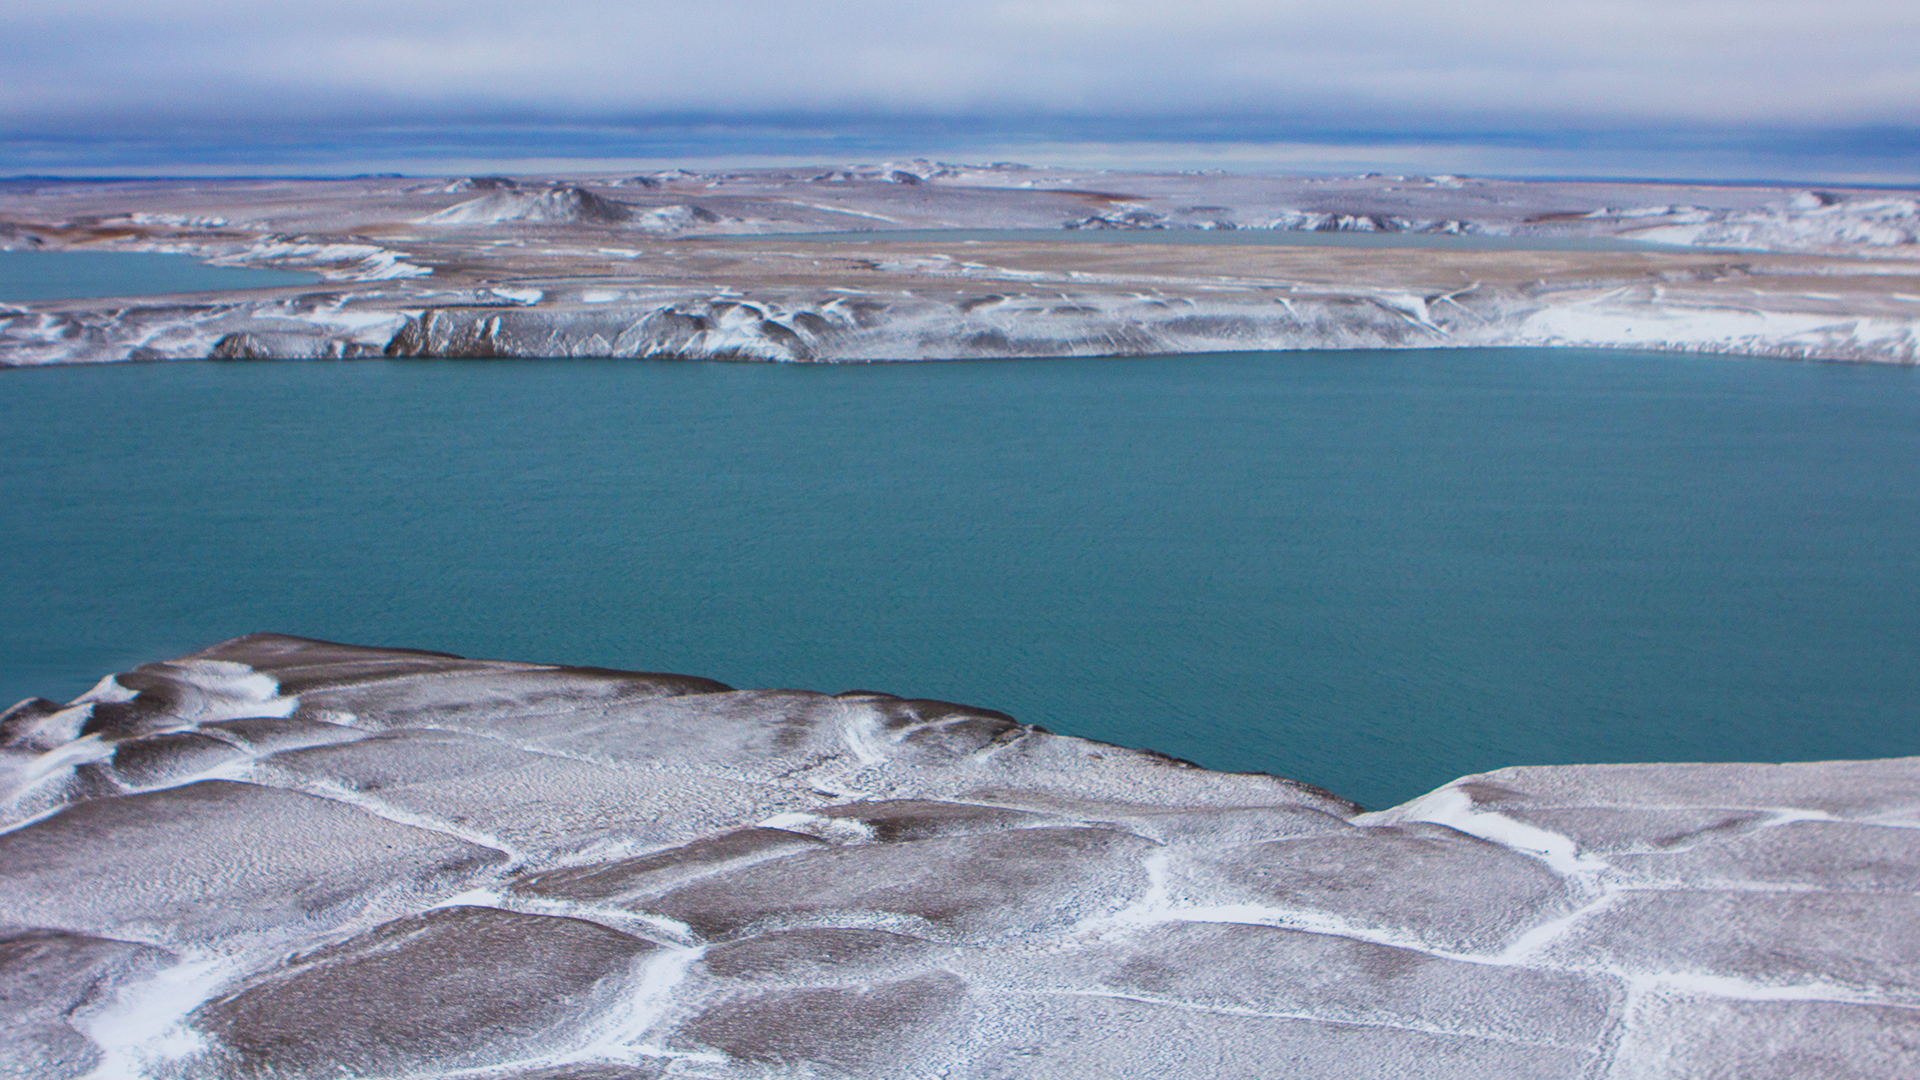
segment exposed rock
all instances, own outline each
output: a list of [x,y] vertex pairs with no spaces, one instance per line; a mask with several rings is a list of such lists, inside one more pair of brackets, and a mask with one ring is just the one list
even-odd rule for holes
[[227,1070],[239,1076],[375,1075],[484,1066],[568,1048],[587,1037],[577,1029],[610,1007],[638,959],[655,950],[652,945],[583,921],[509,913],[490,908],[450,907],[404,918],[337,945],[306,954],[199,1008],[188,1022],[221,1041]]
[[178,732],[128,739],[118,743],[110,760],[115,778],[130,790],[173,786],[210,771],[245,754],[242,749],[222,740],[193,732]]
[[306,359],[345,359],[368,358],[380,355],[380,351],[367,344],[332,337],[316,329],[277,332],[266,330],[226,334],[214,344],[208,355],[210,359],[223,360]]

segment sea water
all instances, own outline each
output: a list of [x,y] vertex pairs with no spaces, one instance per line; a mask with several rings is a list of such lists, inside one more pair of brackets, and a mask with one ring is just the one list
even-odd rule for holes
[[632,361],[191,363],[0,371],[0,411],[9,439],[0,478],[0,696],[72,698],[104,674],[258,630],[474,655],[693,673],[748,687],[863,688],[995,707],[1061,732],[1160,750],[1218,768],[1278,772],[1384,807],[1462,774],[1521,763],[1849,758],[1920,753],[1920,372],[1901,368],[1587,351],[1269,352],[1168,358],[806,366]]
[[0,251],[0,303],[104,297],[127,297],[292,286],[319,281],[314,273],[208,265],[188,255],[138,252]]

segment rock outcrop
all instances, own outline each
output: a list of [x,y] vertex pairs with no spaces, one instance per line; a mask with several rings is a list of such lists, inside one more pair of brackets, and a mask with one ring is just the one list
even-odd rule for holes
[[562,186],[543,191],[522,191],[510,181],[500,183],[501,178],[484,178],[471,189],[487,190],[487,194],[434,213],[422,219],[422,223],[437,225],[492,225],[521,222],[555,224],[612,224],[631,220],[635,216],[632,208],[578,187]]
[[318,1078],[956,1077],[1895,1078],[1920,1070],[1920,759],[1780,765],[1650,765],[1519,768],[1464,779],[1401,807],[1370,814],[1331,794],[1269,775],[1215,773],[1165,757],[1052,734],[986,710],[863,692],[742,691],[684,676],[502,662],[257,635],[111,677],[70,705],[29,700],[0,717],[0,1075],[11,1077]]

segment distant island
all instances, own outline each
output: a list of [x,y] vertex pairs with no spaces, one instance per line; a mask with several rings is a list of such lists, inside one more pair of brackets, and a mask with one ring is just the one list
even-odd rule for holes
[[178,252],[226,265],[318,272],[323,282],[245,292],[0,303],[0,365],[198,358],[598,356],[817,362],[1139,354],[1271,349],[1593,346],[1907,363],[1920,358],[1920,200],[1914,191],[1480,179],[1449,176],[1276,177],[1135,173],[911,161],[876,166],[608,176],[364,177],[340,180],[18,182],[0,189],[0,249]]

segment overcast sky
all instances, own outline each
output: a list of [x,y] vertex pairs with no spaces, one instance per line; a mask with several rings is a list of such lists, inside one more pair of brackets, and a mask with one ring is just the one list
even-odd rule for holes
[[1318,128],[1538,130],[1560,124],[1611,127],[1698,125],[1816,128],[1920,123],[1920,2],[1876,0],[1480,0],[1474,4],[1376,0],[961,0],[932,4],[895,0],[310,0],[288,5],[235,0],[12,0],[0,10],[0,124],[14,132],[75,134],[137,127],[141,122],[456,120],[631,117],[666,111],[875,113],[1268,116]]

